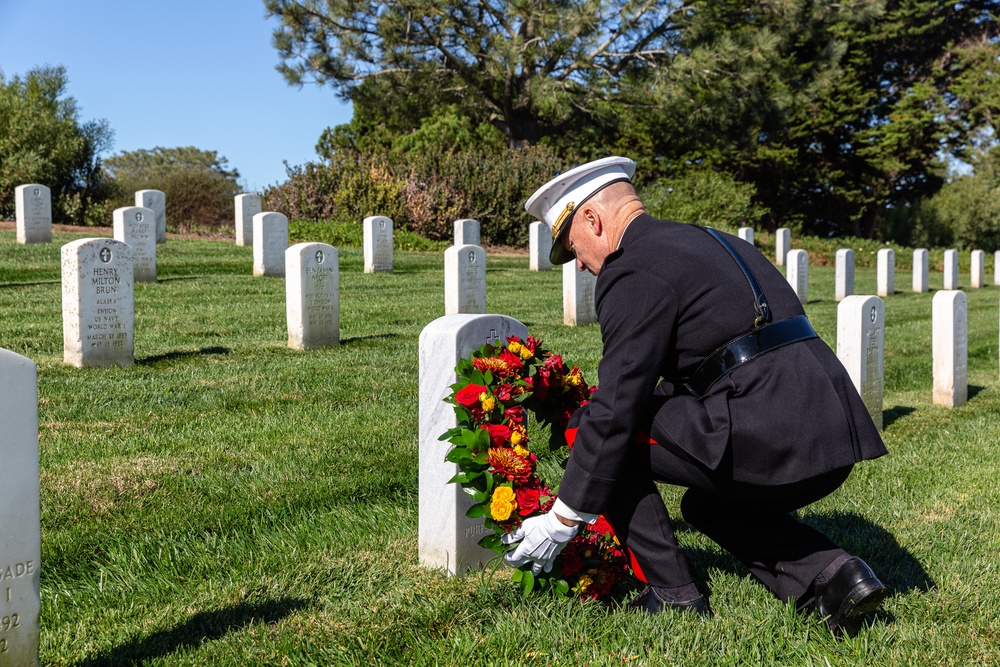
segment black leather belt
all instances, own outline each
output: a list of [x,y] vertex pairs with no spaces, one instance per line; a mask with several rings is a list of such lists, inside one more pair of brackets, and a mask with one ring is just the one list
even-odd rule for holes
[[763,325],[732,340],[719,348],[705,359],[691,376],[681,381],[697,397],[702,397],[715,382],[739,366],[765,353],[791,343],[816,337],[818,336],[805,315]]

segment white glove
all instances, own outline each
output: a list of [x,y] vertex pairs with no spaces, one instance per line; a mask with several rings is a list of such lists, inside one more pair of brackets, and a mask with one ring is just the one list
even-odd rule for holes
[[542,570],[550,573],[555,558],[569,541],[577,534],[578,526],[567,526],[557,518],[554,509],[545,514],[525,520],[517,530],[502,537],[502,542],[507,545],[520,541],[521,543],[513,552],[506,555],[504,560],[511,566],[518,567],[534,560],[531,570],[534,575],[540,574]]

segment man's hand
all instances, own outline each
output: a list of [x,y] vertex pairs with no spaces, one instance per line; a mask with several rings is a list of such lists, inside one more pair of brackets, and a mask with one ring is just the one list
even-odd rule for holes
[[576,525],[566,525],[556,514],[554,509],[545,514],[525,520],[518,529],[502,537],[502,542],[507,545],[520,541],[520,545],[512,552],[505,555],[505,560],[510,566],[518,567],[533,560],[531,571],[535,576],[543,571],[550,572],[555,558],[569,541],[576,535],[578,529]]

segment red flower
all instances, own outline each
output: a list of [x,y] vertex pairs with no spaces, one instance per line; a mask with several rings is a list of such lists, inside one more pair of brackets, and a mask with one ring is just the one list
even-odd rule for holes
[[512,432],[510,427],[500,424],[487,424],[480,427],[490,432],[491,447],[501,447],[509,441]]
[[501,361],[508,367],[508,373],[515,374],[521,371],[523,363],[519,356],[511,353],[509,349],[504,349],[500,356]]
[[514,424],[523,424],[525,419],[524,412],[524,408],[520,406],[513,406],[506,409],[504,413],[504,419]]
[[487,387],[480,385],[470,384],[456,392],[455,401],[466,408],[479,407],[479,398],[482,393],[487,391]]
[[582,561],[574,549],[566,548],[562,554],[562,571],[565,576],[571,576],[579,572],[582,566]]
[[529,516],[539,509],[539,499],[540,493],[539,489],[531,486],[518,486],[515,490],[518,509],[519,513],[523,516]]
[[509,383],[503,383],[498,386],[495,391],[495,396],[499,401],[504,402],[509,401],[512,396],[514,387]]
[[614,536],[615,534],[611,524],[606,519],[603,514],[598,517],[598,519],[589,527],[592,531],[600,535],[609,535]]

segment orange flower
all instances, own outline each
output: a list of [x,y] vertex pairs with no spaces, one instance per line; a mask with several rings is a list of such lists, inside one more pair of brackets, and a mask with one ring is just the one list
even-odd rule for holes
[[523,458],[510,448],[504,447],[490,447],[488,454],[488,459],[493,471],[512,482],[524,483],[530,478],[533,472],[533,466],[529,459]]

